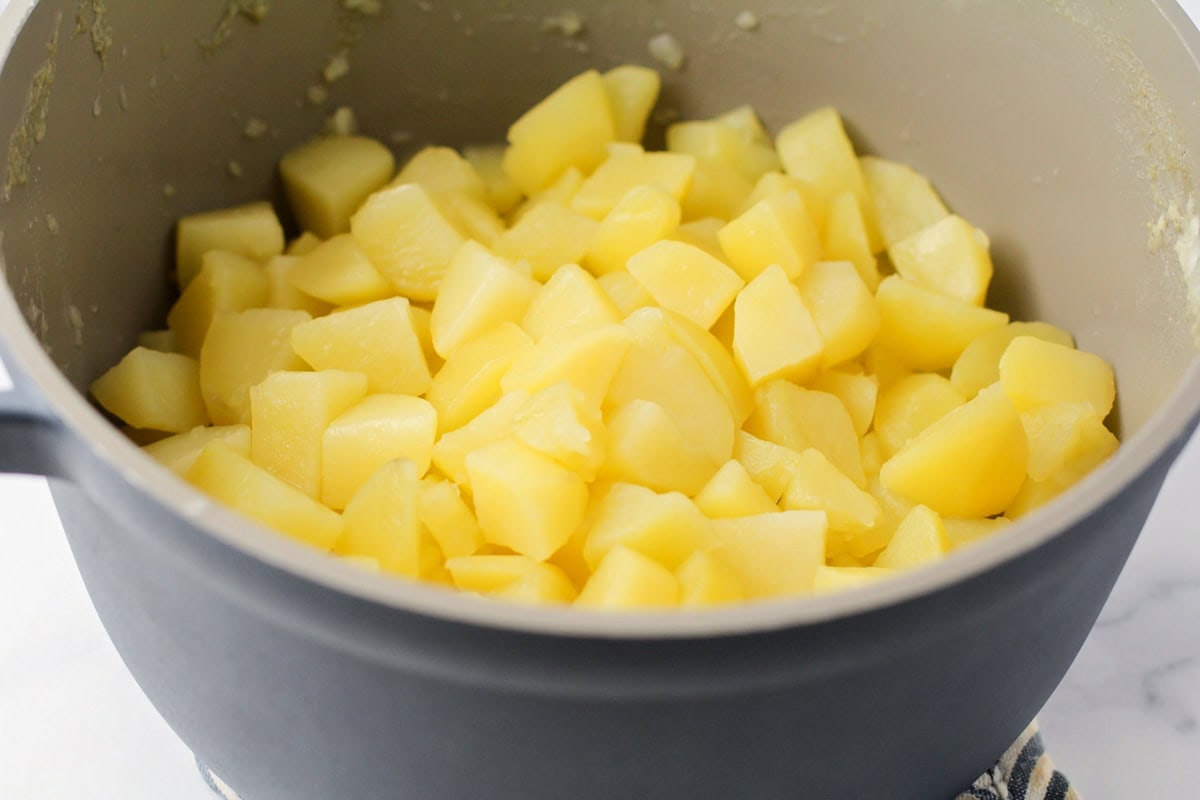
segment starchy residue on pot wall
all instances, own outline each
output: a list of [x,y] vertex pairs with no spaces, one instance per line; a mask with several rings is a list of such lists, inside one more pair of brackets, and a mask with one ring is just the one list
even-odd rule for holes
[[91,41],[92,49],[104,67],[106,62],[107,54],[113,43],[113,30],[108,21],[108,12],[105,0],[80,0],[76,10],[74,36],[87,33]]
[[209,35],[204,37],[199,37],[197,41],[201,48],[208,51],[215,51],[230,41],[234,33],[234,23],[239,17],[256,24],[263,21],[267,17],[270,7],[270,0],[229,0],[225,5],[223,12]]
[[52,35],[47,43],[47,58],[34,75],[26,106],[10,139],[6,161],[6,175],[3,192],[5,201],[10,199],[14,187],[26,184],[29,178],[30,161],[34,148],[45,136],[51,89],[54,80],[62,16],[60,12],[55,18]]

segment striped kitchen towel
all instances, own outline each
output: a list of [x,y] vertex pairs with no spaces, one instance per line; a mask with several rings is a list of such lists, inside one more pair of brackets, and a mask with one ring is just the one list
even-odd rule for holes
[[[1049,756],[1045,753],[1044,746],[1035,720],[1001,758],[995,766],[977,780],[970,789],[958,795],[954,800],[1080,800],[1080,796],[1061,773],[1055,770]],[[223,800],[243,800],[204,764],[197,759],[197,765],[205,782]]]

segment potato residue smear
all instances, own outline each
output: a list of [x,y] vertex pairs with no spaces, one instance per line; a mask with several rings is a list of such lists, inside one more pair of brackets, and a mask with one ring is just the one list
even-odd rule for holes
[[230,41],[234,33],[234,23],[239,17],[255,24],[261,23],[268,15],[270,8],[270,0],[228,0],[221,16],[208,36],[196,39],[199,46],[206,51],[215,51]]
[[25,108],[10,139],[6,161],[6,175],[3,192],[4,199],[9,201],[14,187],[25,185],[29,178],[30,160],[34,149],[45,137],[51,90],[54,81],[62,16],[59,12],[55,17],[52,34],[46,46],[47,58],[34,74]]
[[650,38],[647,43],[648,52],[657,61],[673,71],[680,71],[683,67],[686,55],[683,47],[673,34],[669,32],[662,32]]
[[107,19],[107,7],[104,0],[79,0],[75,17],[75,28],[73,32],[74,37],[86,32],[90,38],[92,49],[104,67],[106,63],[107,54],[113,43],[113,30]]
[[557,14],[545,17],[541,23],[541,31],[557,33],[569,38],[579,36],[585,29],[585,20],[579,13],[573,10],[566,10]]

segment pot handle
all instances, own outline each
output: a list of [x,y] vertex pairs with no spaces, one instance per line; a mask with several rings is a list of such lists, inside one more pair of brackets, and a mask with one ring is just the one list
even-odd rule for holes
[[27,474],[51,477],[66,477],[63,458],[65,429],[38,398],[21,387],[20,375],[10,376],[5,363],[3,350],[0,348],[0,474]]

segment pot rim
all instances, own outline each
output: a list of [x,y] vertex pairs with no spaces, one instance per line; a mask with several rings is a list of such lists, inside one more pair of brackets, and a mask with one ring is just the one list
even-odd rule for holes
[[[875,611],[942,590],[986,572],[1046,544],[1110,502],[1149,467],[1179,438],[1188,434],[1200,411],[1200,353],[1194,356],[1168,399],[1114,455],[1062,496],[1012,525],[1006,532],[957,551],[938,562],[863,588],[825,595],[778,599],[716,609],[650,612],[608,612],[503,603],[428,584],[369,573],[302,544],[239,515],[199,492],[139,451],[72,386],[47,355],[26,323],[7,282],[0,280],[0,338],[6,346],[10,366],[32,384],[67,431],[94,459],[116,471],[129,486],[177,513],[187,523],[233,549],[312,583],[365,601],[452,622],[542,635],[615,639],[698,638],[748,634],[823,623]],[[0,66],[37,1],[12,0],[0,18]],[[1158,3],[1193,59],[1200,50],[1200,34],[1178,4]],[[0,275],[6,268],[0,251]]]

